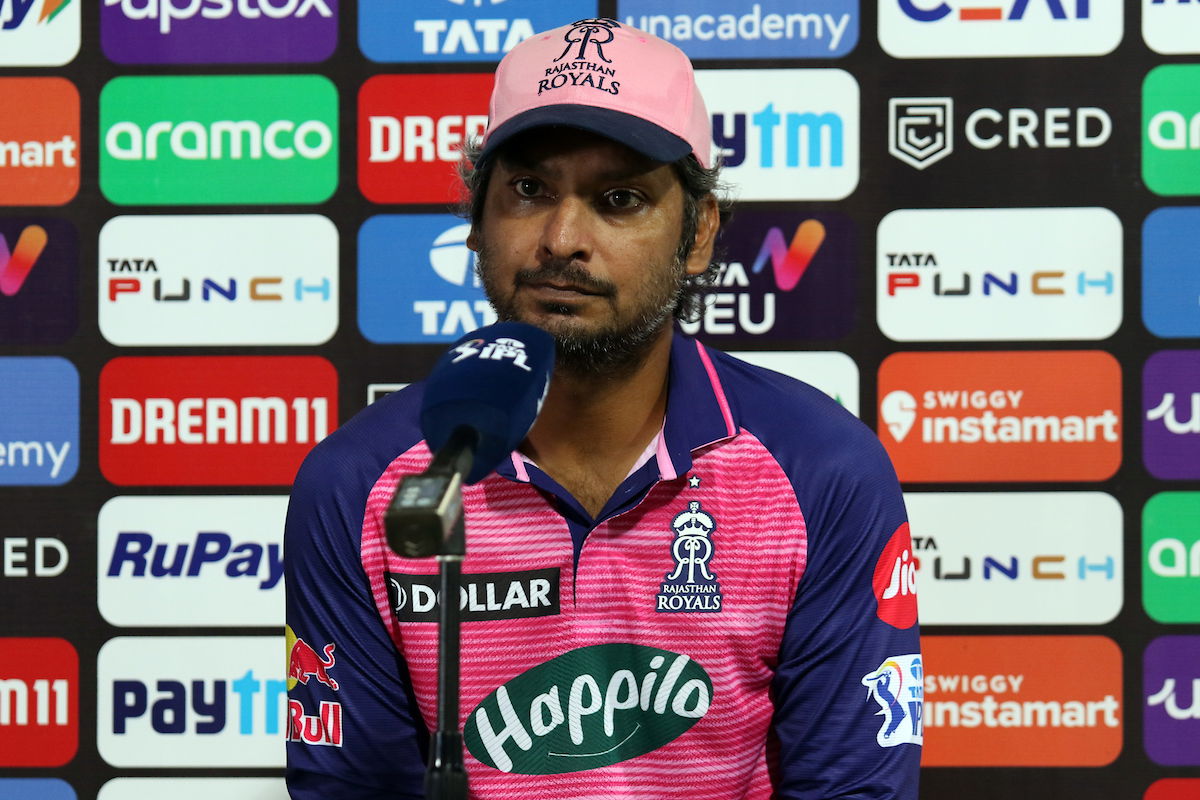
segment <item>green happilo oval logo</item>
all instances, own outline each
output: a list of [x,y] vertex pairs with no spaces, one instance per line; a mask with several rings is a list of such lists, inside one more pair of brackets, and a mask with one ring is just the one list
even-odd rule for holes
[[712,682],[704,669],[687,655],[630,643],[614,643],[577,648],[520,674],[483,699],[468,717],[464,731],[465,743],[475,759],[504,772],[541,775],[577,772],[611,765],[648,753],[678,738],[707,713],[713,696]]

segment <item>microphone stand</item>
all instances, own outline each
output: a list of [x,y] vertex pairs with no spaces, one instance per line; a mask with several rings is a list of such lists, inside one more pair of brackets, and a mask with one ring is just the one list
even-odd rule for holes
[[431,740],[425,780],[426,800],[466,800],[468,784],[463,755],[463,736],[458,726],[460,707],[460,665],[461,617],[459,604],[462,562],[465,555],[465,520],[462,498],[463,476],[470,471],[478,438],[476,431],[459,427],[439,451],[425,473],[403,478],[385,514],[384,520],[389,546],[402,557],[418,558],[436,555],[439,565],[440,578],[437,730]]

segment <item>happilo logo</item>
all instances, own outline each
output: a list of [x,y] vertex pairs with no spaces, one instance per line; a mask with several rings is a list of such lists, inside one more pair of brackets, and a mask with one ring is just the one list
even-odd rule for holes
[[895,628],[904,629],[910,628],[917,622],[917,567],[913,552],[909,524],[904,522],[892,534],[880,554],[873,571],[872,586],[877,604],[876,612],[879,619]]
[[441,74],[371,76],[360,88],[358,98],[358,187],[368,199],[377,203],[451,203],[460,200],[461,185],[455,169],[464,142],[481,137],[487,125],[488,99],[493,81],[492,74]]
[[869,689],[869,698],[879,706],[876,715],[882,717],[881,725],[876,735],[876,742],[881,747],[894,747],[903,744],[921,745],[923,741],[924,672],[921,654],[906,654],[886,658],[877,668],[862,677],[860,683]]
[[1148,47],[1162,55],[1200,54],[1200,10],[1192,0],[1141,0],[1142,22],[1142,36]]
[[255,345],[322,344],[336,332],[338,321],[338,230],[328,218],[317,215],[216,215],[208,216],[119,216],[105,223],[99,236],[99,326],[107,341],[123,346],[201,345]]
[[1165,65],[1154,68],[1147,75],[1142,86],[1142,176],[1148,188],[1160,195],[1200,195],[1200,64],[1183,65]]
[[9,344],[60,344],[73,337],[78,327],[79,240],[74,225],[68,220],[46,217],[9,217],[0,220],[0,341]]
[[69,482],[76,474],[79,463],[79,374],[67,359],[56,357],[0,357],[0,486],[59,485]]
[[1083,340],[1107,338],[1117,331],[1123,316],[1123,233],[1120,220],[1111,210],[1100,208],[1033,208],[1029,209],[932,209],[892,211],[880,222],[877,233],[876,297],[879,328],[895,341]]
[[[80,179],[80,103],[78,91],[70,81],[55,77],[0,78],[0,106],[8,110],[0,117],[0,206],[58,206],[69,202],[77,195]],[[0,29],[0,44],[5,33]]]
[[577,648],[530,669],[497,688],[471,711],[463,732],[469,753],[483,763],[508,774],[547,775],[580,772],[618,764],[658,749],[677,739],[707,714],[713,699],[713,683],[704,669],[687,655],[637,644],[613,643]]
[[75,58],[80,48],[81,32],[81,0],[0,0],[0,66],[23,67],[64,65]]
[[4,670],[0,675],[0,767],[57,767],[69,763],[77,753],[79,728],[79,673],[78,656],[73,646],[65,640],[54,638],[0,638],[0,647],[6,655]]
[[929,625],[1099,625],[1111,622],[1123,608],[1123,512],[1118,500],[1103,492],[906,492],[905,505],[914,528],[922,533],[912,538],[913,554],[921,589],[921,623]]
[[234,767],[275,768],[284,765],[284,749],[280,744],[287,731],[287,681],[280,668],[280,653],[285,644],[282,636],[168,637],[115,637],[104,644],[97,655],[97,748],[104,761],[115,767]]
[[859,40],[859,4],[851,0],[823,0],[806,4],[801,11],[789,0],[744,0],[716,2],[699,2],[671,9],[676,13],[661,13],[669,10],[653,0],[624,0],[620,6],[622,22],[673,43],[694,59],[835,58],[849,53]]
[[325,60],[336,47],[338,0],[219,0],[104,0],[100,10],[101,46],[109,59],[124,64],[166,63],[223,63],[312,62]]
[[750,82],[745,70],[700,70],[696,77],[713,121],[714,144],[721,152],[724,174],[741,200],[836,200],[848,196],[857,186],[859,175],[859,86],[851,75],[843,70],[756,69]]
[[330,198],[338,180],[337,91],[326,77],[311,75],[279,75],[275,76],[191,76],[119,77],[106,84],[100,95],[100,187],[113,203],[150,205],[252,203],[318,203]]
[[281,496],[227,496],[189,497],[156,495],[152,497],[116,496],[102,506],[97,521],[97,606],[105,620],[115,626],[277,626],[284,616],[282,534],[288,498]]
[[1142,511],[1142,592],[1143,606],[1150,617],[1161,623],[1200,623],[1200,492],[1160,492],[1149,499]]
[[888,54],[898,58],[1041,56],[1071,56],[1104,55],[1117,47],[1123,35],[1123,4],[1088,0],[878,0],[880,44]]
[[902,481],[1099,481],[1112,476],[1121,462],[1121,373],[1114,357],[1101,351],[1032,352],[897,353],[884,360],[879,373],[880,436]]
[[369,59],[380,62],[496,62],[517,44],[539,32],[559,27],[567,20],[577,20],[595,16],[597,7],[593,0],[434,0],[424,3],[398,3],[393,0],[359,0],[358,46]]
[[759,338],[782,339],[808,338],[833,339],[849,334],[854,321],[856,301],[854,276],[842,266],[858,259],[854,224],[845,216],[833,213],[807,214],[747,209],[721,231],[718,245],[724,255],[711,290],[706,294],[700,319],[681,323],[684,331],[715,343],[733,338]]
[[1143,428],[1142,445],[1144,462],[1150,473],[1161,480],[1200,478],[1200,350],[1173,350],[1154,353],[1148,358],[1143,369]]
[[856,362],[847,354],[834,351],[744,351],[728,350],[730,355],[742,361],[774,371],[805,382],[825,393],[852,414],[859,417],[859,370]]
[[[358,320],[360,330],[367,339],[376,343],[450,342],[478,328],[495,323],[496,316],[481,287],[475,272],[475,254],[465,244],[471,226],[450,215],[378,215],[367,220],[360,230],[358,240]],[[409,260],[398,269],[396,253],[405,253]]]
[[928,98],[893,98],[889,100],[888,150],[892,155],[917,169],[924,169],[953,153],[953,99],[949,97]]
[[124,357],[106,363],[100,375],[100,468],[107,480],[120,485],[290,485],[303,456],[337,426],[337,375],[332,365],[323,358],[302,356],[193,357]]
[[943,767],[1036,767],[1103,766],[1112,763],[1122,748],[1122,650],[1109,638],[1097,636],[926,636],[922,638],[925,689],[923,766]]
[[1143,655],[1144,743],[1146,753],[1156,764],[1168,766],[1200,766],[1200,672],[1200,635],[1160,636],[1149,643]]

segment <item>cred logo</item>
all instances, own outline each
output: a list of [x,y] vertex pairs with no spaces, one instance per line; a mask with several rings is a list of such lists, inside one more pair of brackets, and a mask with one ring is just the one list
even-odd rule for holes
[[0,642],[0,650],[6,654],[6,662],[0,682],[0,767],[61,766],[70,761],[77,751],[79,718],[78,709],[79,672],[77,652],[68,641],[52,638],[2,638]]

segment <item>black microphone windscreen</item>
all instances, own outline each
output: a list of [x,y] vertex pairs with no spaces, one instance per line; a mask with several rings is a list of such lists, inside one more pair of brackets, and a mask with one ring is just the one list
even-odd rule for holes
[[481,328],[462,337],[436,363],[428,379],[420,415],[421,430],[431,451],[437,453],[457,428],[467,426],[479,435],[473,465],[464,482],[470,485],[486,477],[518,446],[533,425],[547,390],[554,363],[555,343],[551,335],[526,323],[503,322]]

